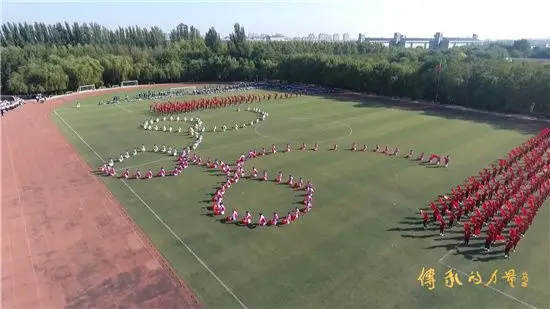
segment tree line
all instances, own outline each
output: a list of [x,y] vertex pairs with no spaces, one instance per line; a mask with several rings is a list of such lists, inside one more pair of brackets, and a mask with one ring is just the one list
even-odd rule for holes
[[0,33],[1,51],[1,85],[3,93],[59,93],[76,89],[81,85],[94,84],[98,87],[118,85],[124,80],[137,80],[141,83],[156,83],[190,81],[228,81],[278,79],[293,82],[311,83],[382,95],[416,99],[435,100],[443,104],[453,104],[499,112],[550,114],[550,64],[516,60],[511,57],[529,57],[534,50],[522,39],[509,44],[496,43],[477,47],[467,47],[444,50],[410,49],[355,42],[259,42],[247,41],[244,28],[236,23],[228,41],[223,41],[213,27],[203,37],[195,27],[181,24],[167,34],[157,27],[148,28],[130,27],[111,30],[96,24],[20,24],[8,23],[2,25]]

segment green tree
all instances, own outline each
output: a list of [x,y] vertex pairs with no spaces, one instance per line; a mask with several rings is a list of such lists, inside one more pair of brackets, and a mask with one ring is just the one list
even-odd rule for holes
[[217,32],[214,27],[211,27],[206,34],[204,39],[205,43],[205,44],[213,53],[217,54],[221,54],[222,50],[222,45],[221,41],[220,36]]
[[530,40],[525,39],[515,40],[512,46],[513,50],[517,51],[518,52],[523,56],[527,56],[530,53],[531,49],[531,45],[529,41]]
[[240,26],[237,22],[234,26],[234,32],[230,34],[229,51],[230,55],[236,58],[242,58],[240,57],[246,58],[249,56],[250,52],[249,46],[246,42],[246,35],[244,27]]
[[[98,24],[60,23],[52,25],[41,23],[3,23],[0,28],[1,55],[0,60],[1,91],[8,93],[57,92],[75,90],[82,84],[117,85],[124,79],[137,79],[141,83],[187,81],[224,81],[278,79],[336,87],[382,95],[434,100],[438,89],[440,103],[459,105],[488,110],[528,114],[533,103],[537,114],[550,114],[550,66],[542,63],[519,60],[508,61],[508,57],[550,57],[549,49],[531,48],[527,40],[500,42],[478,47],[466,47],[434,51],[396,47],[387,48],[377,44],[350,42],[315,42],[289,41],[247,42],[244,28],[235,23],[229,42],[222,41],[214,28],[209,29],[203,40],[196,28],[181,23],[167,35],[159,28],[125,27],[109,29]],[[443,67],[439,74],[435,67],[441,63]]]

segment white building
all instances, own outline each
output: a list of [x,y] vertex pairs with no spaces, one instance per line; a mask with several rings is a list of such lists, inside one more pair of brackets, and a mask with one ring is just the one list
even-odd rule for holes
[[288,41],[290,40],[281,34],[274,34],[276,35],[269,36],[267,37],[267,41]]
[[386,47],[389,47],[391,44],[391,40],[389,40],[385,38],[365,38],[365,42],[367,42],[373,44],[377,44],[382,45]]
[[359,42],[366,42],[374,44],[380,44],[387,47],[390,46],[401,46],[407,48],[439,49],[445,49],[464,46],[482,45],[483,43],[475,33],[471,38],[461,38],[451,37],[447,38],[440,32],[436,33],[433,38],[409,38],[396,31],[393,38],[377,38],[365,37],[364,34],[360,34]]

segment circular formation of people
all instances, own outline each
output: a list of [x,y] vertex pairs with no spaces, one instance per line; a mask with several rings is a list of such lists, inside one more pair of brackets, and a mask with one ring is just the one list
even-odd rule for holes
[[[263,102],[273,102],[278,105],[281,100],[301,96],[301,91],[291,93],[255,94],[242,94],[224,97],[203,98],[180,102],[168,102],[151,105],[150,110],[153,116],[147,119],[142,123],[141,128],[148,131],[186,134],[194,139],[192,145],[184,147],[173,145],[158,145],[148,148],[144,145],[133,148],[122,153],[116,158],[103,163],[99,168],[99,172],[107,176],[125,179],[133,179],[148,180],[157,177],[178,176],[191,165],[204,167],[209,169],[218,170],[225,175],[226,180],[215,192],[211,200],[212,204],[209,208],[213,217],[220,217],[222,222],[251,227],[262,226],[278,226],[292,224],[303,214],[308,213],[313,209],[314,184],[299,177],[295,178],[291,173],[285,181],[283,172],[279,171],[272,182],[280,184],[285,182],[291,189],[304,191],[303,206],[291,209],[285,214],[281,216],[275,211],[269,219],[261,212],[255,219],[251,212],[245,211],[241,216],[237,210],[233,208],[226,217],[227,209],[223,200],[225,193],[242,179],[253,179],[269,182],[268,171],[264,170],[261,174],[254,166],[247,172],[244,166],[245,162],[257,158],[280,153],[288,153],[292,151],[293,145],[287,144],[283,151],[279,151],[274,143],[269,151],[263,147],[259,150],[252,149],[238,157],[233,165],[217,159],[210,159],[204,160],[196,151],[202,141],[205,132],[223,132],[251,127],[267,119],[268,113],[258,108],[248,107],[245,110],[256,114],[256,118],[248,122],[229,126],[224,124],[219,127],[214,125],[207,129],[205,124],[198,116],[191,116],[187,114],[203,111],[210,109],[234,106],[240,111],[242,105]],[[162,168],[156,173],[149,169],[144,175],[139,169],[132,172],[127,168],[118,176],[115,166],[139,154],[149,151],[175,157],[175,166],[170,171]],[[443,156],[435,154],[426,157],[423,151],[415,158],[414,150],[410,150],[403,158],[425,164],[447,167],[450,161],[450,155]],[[364,143],[361,149],[357,147],[357,143],[353,143],[346,150],[357,152],[373,152],[395,157],[399,156],[400,151],[399,147],[393,147],[377,145],[371,149]],[[319,152],[319,144],[315,143],[312,147],[308,148],[305,142],[297,150]],[[338,151],[339,145],[333,144],[327,151]],[[182,128],[187,124],[191,125],[186,129]]]

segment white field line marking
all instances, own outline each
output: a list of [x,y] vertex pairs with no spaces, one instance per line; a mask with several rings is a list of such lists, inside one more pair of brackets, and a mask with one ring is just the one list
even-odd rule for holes
[[[323,143],[336,141],[347,138],[353,134],[353,130],[351,126],[347,124],[340,121],[334,121],[330,120],[332,121],[327,121],[325,122],[330,122],[338,124],[349,129],[348,135],[339,137],[337,138],[321,141],[319,141],[319,143]],[[313,118],[294,118],[292,117],[288,119],[299,120],[313,120]]]
[[132,113],[134,112],[124,107],[119,104],[116,104],[116,106],[130,113]]
[[[332,142],[340,140],[347,138],[353,134],[353,130],[351,126],[345,123],[338,121],[327,121],[325,122],[331,123],[335,123],[340,125],[349,129],[349,131],[347,135],[332,139],[320,141],[317,143],[321,144],[329,142]],[[254,126],[254,130],[257,135],[261,137],[270,139],[277,142],[285,142],[285,140],[278,139],[261,133],[257,130],[262,124],[257,125],[259,126]],[[288,119],[297,120],[311,120],[314,118],[296,118],[292,117]]]
[[443,263],[443,260],[447,258],[451,253],[452,255],[453,250],[454,252],[458,246],[457,244],[457,247],[454,248],[450,250],[444,255],[439,259],[440,264],[442,261]]
[[[532,309],[538,309],[538,308],[532,305],[513,296],[505,292],[490,285],[487,287],[494,291],[503,295],[523,305]],[[454,271],[463,275],[464,276],[469,277],[469,275],[462,271],[456,268],[455,268],[448,264],[440,260],[439,263],[449,268],[454,270]]]
[[[144,199],[131,188],[126,181],[122,180],[122,182],[134,195],[153,215],[172,235],[177,241],[185,247],[185,248],[210,274],[234,299],[243,309],[249,309],[232,291],[208,266],[171,228],[170,226],[165,223],[162,219],[150,206]],[[54,109],[54,112],[59,119],[79,138],[82,143],[86,146],[103,162],[105,162],[103,158],[75,131],[69,123],[67,123]]]
[[[456,247],[450,250],[444,255],[440,258],[438,262],[443,265],[467,277],[469,277],[469,275],[462,271],[444,262],[444,260],[458,248],[462,243],[463,242],[459,242]],[[509,294],[499,289],[492,286],[488,286],[490,289],[503,295],[532,309],[538,309],[538,308]]]

